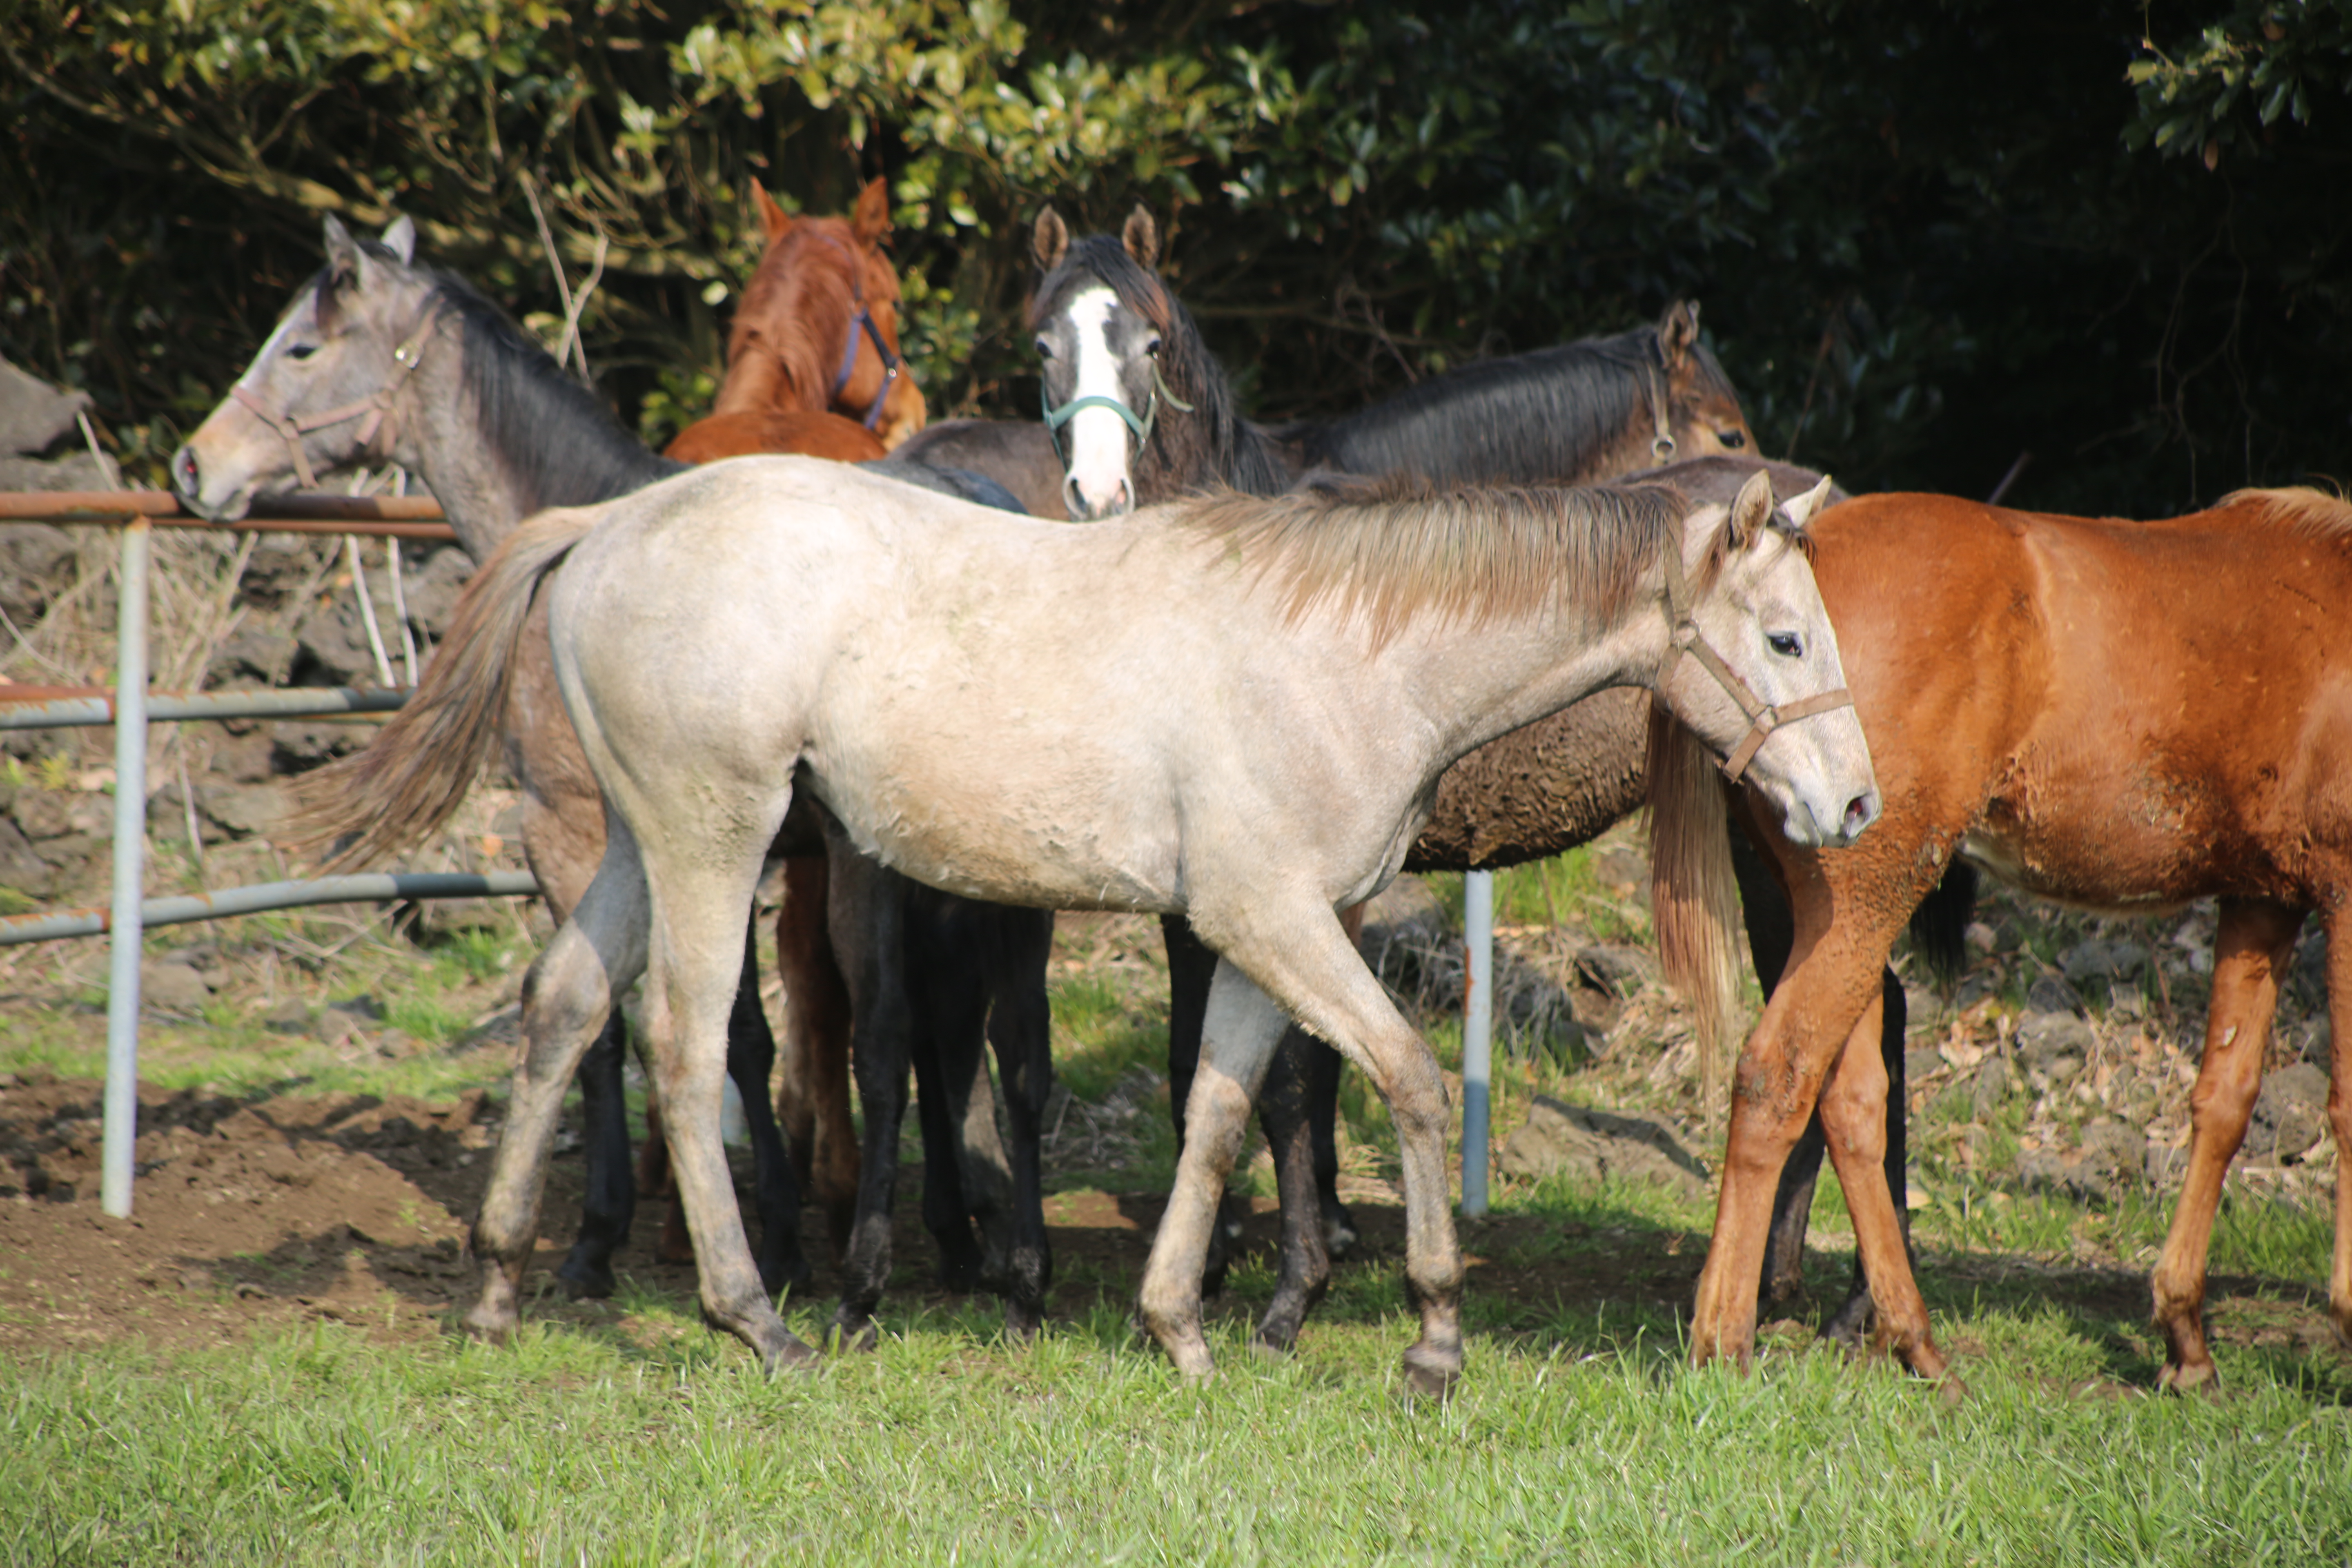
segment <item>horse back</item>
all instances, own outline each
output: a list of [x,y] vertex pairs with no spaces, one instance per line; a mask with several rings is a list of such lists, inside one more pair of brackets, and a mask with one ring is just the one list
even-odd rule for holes
[[1890,769],[1939,802],[1937,818],[1965,823],[1969,852],[2003,877],[2041,894],[2097,908],[2164,905],[2217,893],[2303,902],[2341,881],[2352,826],[2346,770],[2352,758],[2352,656],[2329,631],[2352,611],[2352,532],[2283,522],[2252,501],[2153,523],[2011,512],[1943,497],[1864,497],[1820,519],[1820,576],[1891,802]]

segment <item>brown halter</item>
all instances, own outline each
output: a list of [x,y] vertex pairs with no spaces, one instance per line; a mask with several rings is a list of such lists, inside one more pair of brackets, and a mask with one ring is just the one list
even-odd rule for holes
[[1719,764],[1727,781],[1736,784],[1765,741],[1781,725],[1853,704],[1849,689],[1843,686],[1783,705],[1765,704],[1702,636],[1692,618],[1692,598],[1683,561],[1680,538],[1669,542],[1665,553],[1667,610],[1673,621],[1671,646],[1658,671],[1657,689],[1662,697],[1668,680],[1685,657],[1695,658],[1707,670],[1749,721],[1749,729]]
[[272,407],[239,382],[231,387],[231,395],[286,441],[299,482],[305,489],[316,489],[318,482],[302,446],[303,435],[365,416],[365,422],[358,435],[359,450],[369,452],[392,413],[394,401],[419,363],[425,347],[438,321],[439,310],[430,309],[415,332],[393,352],[397,367],[387,384],[369,396],[328,411],[297,416]]

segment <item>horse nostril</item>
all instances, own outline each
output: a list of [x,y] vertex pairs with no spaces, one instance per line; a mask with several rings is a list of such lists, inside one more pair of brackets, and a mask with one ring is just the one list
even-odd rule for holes
[[184,496],[193,497],[198,493],[200,475],[196,457],[189,447],[182,446],[172,458],[171,469],[175,485]]
[[1875,792],[1866,792],[1854,797],[1847,803],[1843,814],[1843,827],[1849,839],[1857,836],[1875,821],[1880,810]]

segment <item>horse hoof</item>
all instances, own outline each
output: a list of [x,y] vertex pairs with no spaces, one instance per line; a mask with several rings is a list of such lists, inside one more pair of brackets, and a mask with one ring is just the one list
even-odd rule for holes
[[1409,1406],[1423,1398],[1443,1403],[1449,1398],[1461,1375],[1461,1363],[1458,1352],[1452,1357],[1417,1344],[1408,1349],[1403,1358],[1402,1398]]
[[1034,1343],[1042,1330],[1043,1321],[1042,1308],[1038,1304],[1008,1300],[1005,1306],[1005,1332],[1008,1339],[1022,1344]]
[[773,1343],[761,1353],[762,1374],[772,1379],[782,1373],[796,1373],[804,1376],[813,1376],[821,1370],[821,1359],[817,1351],[794,1335],[785,1332],[778,1342]]
[[468,1339],[488,1345],[503,1345],[511,1342],[519,1331],[519,1320],[513,1313],[488,1310],[478,1305],[462,1319],[462,1330]]
[[1335,1262],[1344,1260],[1354,1252],[1360,1241],[1360,1235],[1349,1211],[1343,1205],[1335,1205],[1335,1211],[1327,1220],[1325,1243],[1328,1258]]
[[2221,1392],[2217,1367],[2209,1358],[2196,1363],[2169,1363],[2160,1373],[2158,1380],[2159,1391],[2169,1394],[2215,1395]]
[[572,1300],[606,1299],[613,1295],[616,1288],[616,1279],[608,1266],[589,1262],[574,1257],[568,1258],[557,1271],[557,1277],[568,1299]]
[[1876,1313],[1874,1300],[1865,1290],[1849,1298],[1822,1331],[1822,1337],[1854,1352],[1860,1352],[1867,1347],[1875,1326]]
[[878,1325],[870,1316],[844,1310],[835,1316],[833,1328],[838,1348],[842,1352],[870,1352],[878,1348],[879,1337]]
[[1263,1359],[1269,1361],[1282,1361],[1289,1359],[1295,1351],[1297,1335],[1297,1325],[1278,1325],[1270,1321],[1261,1325],[1251,1342],[1253,1351]]

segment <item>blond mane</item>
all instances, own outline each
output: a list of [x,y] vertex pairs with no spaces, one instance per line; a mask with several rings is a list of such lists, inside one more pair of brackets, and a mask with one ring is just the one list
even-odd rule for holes
[[[1222,542],[1226,553],[1278,586],[1285,614],[1294,624],[1326,604],[1369,619],[1375,646],[1385,645],[1423,613],[1471,624],[1534,615],[1559,602],[1570,584],[1598,613],[1613,616],[1653,575],[1663,551],[1692,505],[1679,493],[1664,488],[1604,486],[1578,489],[1457,487],[1442,491],[1417,477],[1363,481],[1322,476],[1281,497],[1213,494],[1185,508],[1181,523]],[[1721,565],[1725,542],[1719,534],[1695,576],[1696,587],[1710,583]]]
[[2352,537],[2352,504],[2336,495],[2309,486],[2269,489],[2243,489],[2225,496],[2214,510],[2227,510],[2243,505],[2260,509],[2260,521],[2320,537]]

